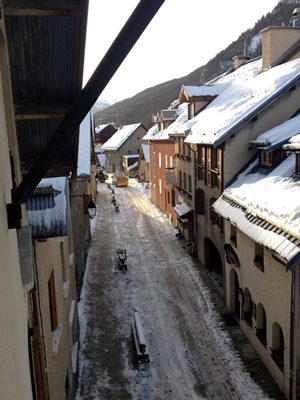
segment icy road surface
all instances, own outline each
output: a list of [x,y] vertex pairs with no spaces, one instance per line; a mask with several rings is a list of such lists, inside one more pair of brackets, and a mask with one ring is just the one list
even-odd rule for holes
[[[231,339],[214,305],[213,299],[202,278],[203,274],[183,248],[183,242],[175,238],[174,230],[165,217],[149,200],[149,189],[143,189],[132,181],[128,187],[115,188],[115,196],[121,211],[116,213],[111,200],[113,195],[106,184],[98,184],[97,216],[92,222],[92,238],[84,284],[79,305],[80,326],[79,381],[76,400],[107,400],[155,400],[214,399],[221,400],[234,399],[259,400],[268,399],[247,372],[233,347]],[[134,349],[131,328],[134,311],[138,311],[149,350],[150,364],[137,365]],[[119,248],[126,249],[128,271],[120,271],[116,252]]]

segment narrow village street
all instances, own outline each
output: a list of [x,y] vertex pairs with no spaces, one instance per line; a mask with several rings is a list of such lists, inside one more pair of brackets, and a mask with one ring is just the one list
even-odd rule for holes
[[[184,242],[175,238],[175,232],[164,214],[149,201],[149,189],[143,188],[131,179],[129,187],[113,188],[121,211],[116,213],[112,201],[112,193],[106,184],[98,183],[97,216],[92,222],[92,237],[84,284],[79,304],[80,326],[81,331],[78,370],[79,378],[76,400],[97,399],[102,400],[154,400],[213,399],[221,400],[234,399],[260,400],[267,399],[283,399],[275,383],[265,382],[266,387],[262,388],[263,377],[268,377],[264,369],[257,374],[257,381],[251,376],[233,344],[232,337],[242,338],[239,327],[227,327],[220,313],[222,301],[220,294],[209,289],[212,283],[209,274],[182,249]],[[139,313],[150,356],[150,363],[138,365],[134,347],[131,326],[135,310]],[[116,252],[119,248],[126,249],[128,271],[120,271],[118,264],[118,257]],[[245,353],[249,350],[249,365],[258,362],[253,358],[249,343],[245,341],[241,346]]]

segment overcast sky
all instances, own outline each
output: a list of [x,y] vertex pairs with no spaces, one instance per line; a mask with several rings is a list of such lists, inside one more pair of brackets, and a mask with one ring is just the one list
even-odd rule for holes
[[[214,2],[197,0],[166,0],[131,51],[102,93],[100,99],[122,100],[131,97],[145,89],[175,78],[179,78],[188,74],[206,63],[240,36],[241,33],[252,27],[263,16],[274,9],[280,0],[253,0],[245,6],[240,0],[215,0]],[[85,65],[85,74],[84,81],[87,81],[105,54],[138,3],[138,0],[89,0],[89,11]]]

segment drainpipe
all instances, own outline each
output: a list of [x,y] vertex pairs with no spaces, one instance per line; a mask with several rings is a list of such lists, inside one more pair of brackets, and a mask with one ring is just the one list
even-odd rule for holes
[[36,249],[36,244],[34,240],[33,241],[33,249],[35,264],[36,286],[37,290],[38,310],[40,321],[40,327],[39,325],[40,330],[40,334],[42,350],[42,354],[44,365],[44,374],[43,378],[46,385],[45,392],[46,390],[45,396],[45,400],[50,400],[49,387],[48,374],[48,370],[46,352],[44,335],[43,316],[41,310],[40,288],[39,283],[38,268],[37,264]]
[[294,347],[294,325],[295,303],[295,268],[292,268],[292,272],[291,293],[291,302],[290,323],[290,361],[289,382],[289,400],[293,400],[293,365],[294,359],[293,355]]
[[193,172],[194,182],[193,199],[193,203],[194,209],[193,213],[194,227],[194,244],[195,254],[197,254],[197,227],[196,208],[196,198],[195,194],[196,188],[196,151],[187,143],[185,143],[188,148],[193,152],[194,156],[194,165]]

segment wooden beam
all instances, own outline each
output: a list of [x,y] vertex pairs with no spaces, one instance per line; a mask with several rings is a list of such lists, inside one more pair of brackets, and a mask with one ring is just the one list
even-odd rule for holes
[[27,103],[22,104],[14,104],[15,114],[15,120],[43,119],[57,119],[61,118],[61,119],[65,117],[71,105],[53,104],[47,104]]
[[65,16],[86,17],[87,11],[84,0],[80,3],[69,0],[55,1],[51,1],[49,4],[39,0],[33,0],[24,2],[24,0],[8,0],[4,2],[3,10],[5,16]]

